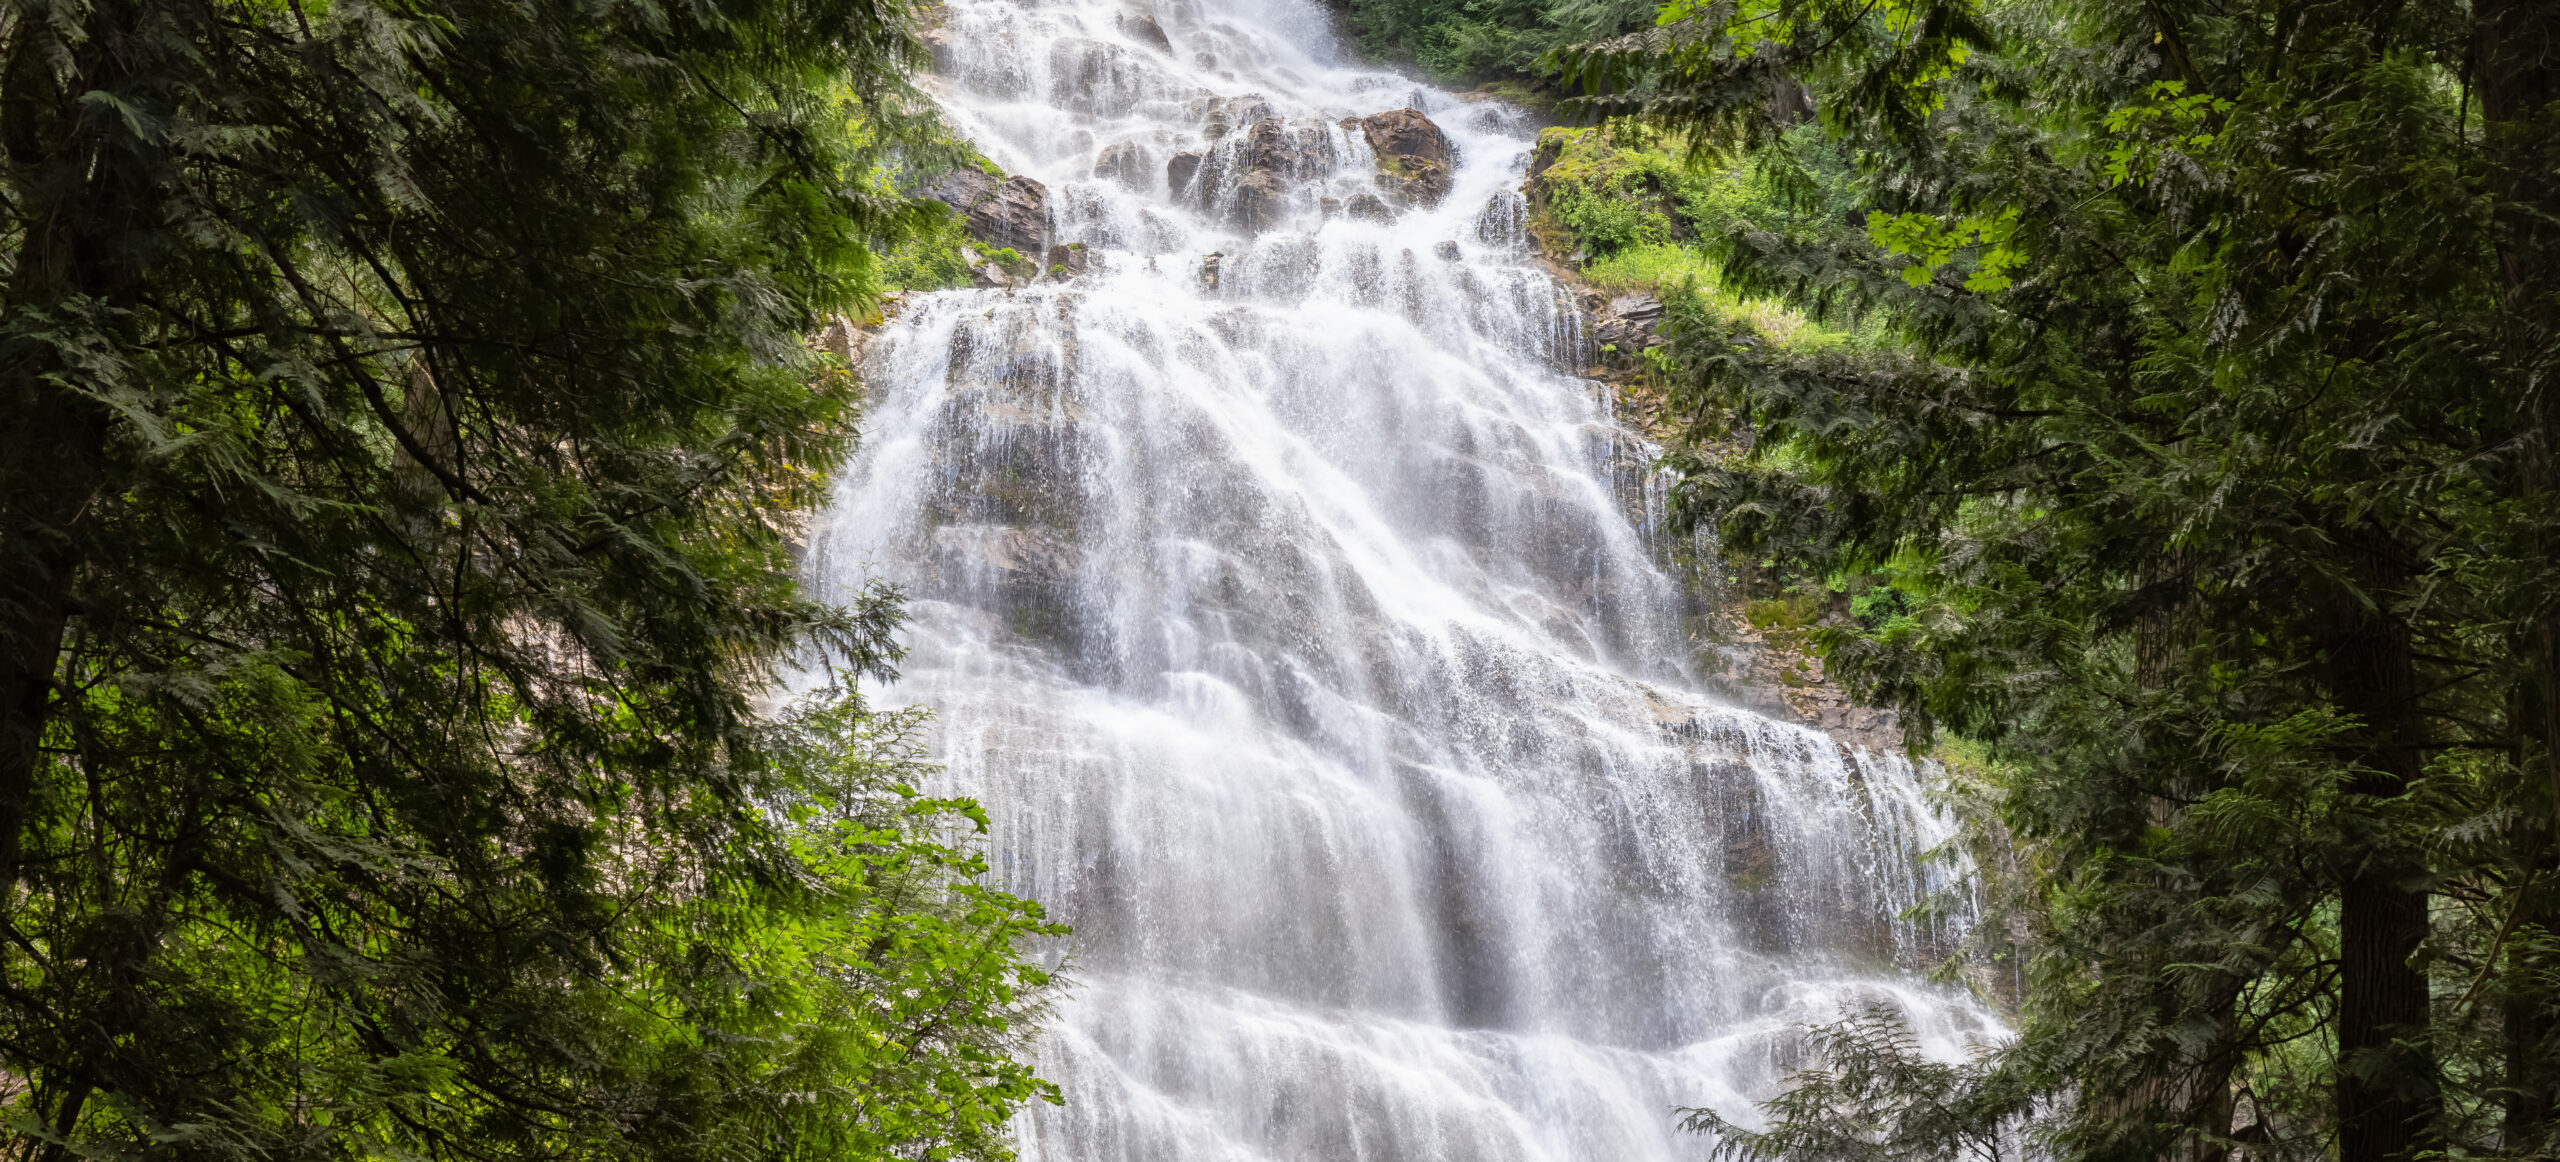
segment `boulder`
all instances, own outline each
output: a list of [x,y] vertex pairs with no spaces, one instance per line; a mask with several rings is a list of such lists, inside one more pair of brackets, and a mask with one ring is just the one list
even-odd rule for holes
[[1047,241],[1047,214],[1045,185],[1021,175],[1001,179],[970,166],[951,171],[921,195],[945,203],[963,214],[968,235],[989,246],[1012,249],[1027,257],[1041,254]]
[[1348,216],[1356,220],[1379,222],[1393,221],[1396,211],[1377,195],[1368,193],[1361,193],[1353,196],[1346,205],[1345,209]]
[[1175,154],[1168,160],[1166,173],[1169,190],[1179,193],[1191,183],[1201,167],[1204,155],[1196,152],[1181,152]]
[[938,72],[949,72],[955,62],[952,35],[947,28],[935,27],[919,33],[918,38],[926,48],[933,62],[934,70]]
[[1290,194],[1309,161],[1305,143],[1278,118],[1263,118],[1248,126],[1238,152],[1237,163],[1242,172],[1236,180],[1234,215],[1238,225],[1256,233],[1280,224],[1288,217]]
[[1143,13],[1128,13],[1119,17],[1119,25],[1122,31],[1140,44],[1170,55],[1172,47],[1166,34],[1154,15]]
[[1124,142],[1106,147],[1100,154],[1093,171],[1093,177],[1112,181],[1132,189],[1144,189],[1147,183],[1147,161],[1144,150],[1136,143]]
[[1330,175],[1335,164],[1329,130],[1320,127],[1294,126],[1277,117],[1263,117],[1247,125],[1214,153],[1212,163],[1201,169],[1196,196],[1202,205],[1226,205],[1235,225],[1249,232],[1262,232],[1285,224],[1294,214],[1296,193],[1310,182]]
[[1276,113],[1266,98],[1258,93],[1231,97],[1224,96],[1203,98],[1191,103],[1190,111],[1201,123],[1203,136],[1213,141],[1224,137],[1240,125],[1249,125],[1257,121],[1275,117]]
[[1400,193],[1406,202],[1426,208],[1436,206],[1450,189],[1453,152],[1446,134],[1423,113],[1408,107],[1357,119],[1357,124],[1379,163],[1381,187]]
[[1089,258],[1086,246],[1082,242],[1050,246],[1047,257],[1047,274],[1054,279],[1068,279],[1085,274],[1089,268]]

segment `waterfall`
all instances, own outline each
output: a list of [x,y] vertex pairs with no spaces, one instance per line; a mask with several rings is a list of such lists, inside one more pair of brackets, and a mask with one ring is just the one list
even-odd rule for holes
[[[1675,1105],[1744,1114],[1793,1067],[1797,1028],[1864,1002],[1899,1004],[1931,1050],[1952,1056],[1998,1028],[1984,1008],[1919,974],[1948,933],[1897,917],[1940,885],[1917,855],[1947,837],[1910,766],[1719,702],[1698,674],[1689,598],[1660,567],[1643,518],[1642,449],[1579,370],[1590,352],[1574,304],[1525,246],[1521,187],[1535,126],[1516,108],[1442,93],[1344,59],[1321,7],[1298,0],[951,0],[929,83],[954,124],[1004,167],[1046,185],[1049,240],[1084,243],[1083,268],[1023,286],[913,296],[868,346],[866,442],[820,526],[810,559],[823,586],[892,579],[910,594],[909,656],[885,699],[934,709],[946,790],[987,804],[995,875],[1074,925],[1065,995],[1038,1050],[1066,1102],[1023,1115],[1025,1159],[1632,1160],[1702,1157],[1708,1143],[1675,1130]],[[1398,208],[1357,118],[1408,108],[1427,114],[1454,146],[1444,197]]]

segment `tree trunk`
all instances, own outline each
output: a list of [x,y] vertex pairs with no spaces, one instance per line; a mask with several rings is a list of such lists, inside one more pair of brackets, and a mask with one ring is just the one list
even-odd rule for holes
[[[141,205],[149,185],[135,143],[118,141],[120,122],[85,114],[81,93],[122,88],[120,74],[147,59],[150,50],[136,44],[145,11],[134,3],[97,5],[66,70],[55,62],[62,43],[24,24],[12,31],[0,69],[0,147],[21,187],[41,192],[22,204],[28,221],[1,304],[13,318],[40,312],[61,327],[124,325],[104,311],[125,306],[141,279],[143,238],[156,222]],[[102,482],[111,415],[103,403],[64,384],[82,375],[53,344],[37,338],[0,347],[0,400],[11,420],[0,440],[0,913],[10,907],[64,636],[76,609],[74,589],[84,556],[79,529]]]
[[[2427,1039],[2429,994],[2426,976],[2409,964],[2429,930],[2426,895],[2416,885],[2425,868],[2415,855],[2388,833],[2386,808],[2354,813],[2341,890],[2341,994],[2337,1020],[2340,1061],[2338,1099],[2341,1162],[2405,1162],[2427,1146],[2438,1105]],[[2366,588],[2363,594],[2340,592],[2327,597],[2324,677],[2341,710],[2356,716],[2359,775],[2349,790],[2370,803],[2399,798],[2419,774],[2423,736],[2418,719],[2416,665],[2407,628],[2387,604],[2404,589],[2409,571],[2397,546],[2380,531],[2364,527],[2339,536]]]
[[[2560,184],[2553,175],[2560,172],[2560,6],[2545,0],[2477,0],[2473,47],[2493,202],[2493,224],[2503,286],[2501,352],[2509,378],[2506,395],[2522,402],[2523,488],[2530,510],[2549,518],[2560,506],[2560,371],[2555,365],[2555,336],[2560,336]],[[2517,728],[2537,745],[2536,761],[2523,770],[2522,801],[2546,806],[2540,828],[2523,828],[2527,849],[2518,884],[2560,875],[2560,648],[2560,601],[2547,592],[2529,644],[2533,666]],[[2535,979],[2552,968],[2518,949],[2505,971],[2506,1105],[2502,1136],[2511,1151],[2548,1138],[2559,1077],[2548,1065],[2554,1000],[2533,987]],[[2545,524],[2533,540],[2544,580],[2560,573],[2560,528]],[[2547,885],[2534,897],[2519,896],[2515,906],[2548,924]]]

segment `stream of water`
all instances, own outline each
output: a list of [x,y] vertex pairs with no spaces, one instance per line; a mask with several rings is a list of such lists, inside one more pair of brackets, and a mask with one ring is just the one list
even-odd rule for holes
[[[1896,918],[1937,885],[1917,855],[1946,837],[1910,765],[1718,702],[1694,669],[1688,599],[1658,565],[1632,469],[1645,455],[1579,371],[1589,352],[1571,299],[1529,256],[1519,195],[1535,128],[1517,109],[1459,98],[1347,60],[1321,7],[1301,0],[953,0],[935,92],[954,124],[1004,167],[1046,183],[1050,239],[1086,244],[1087,273],[1031,286],[915,296],[869,346],[867,435],[812,548],[821,581],[848,588],[885,575],[910,593],[909,660],[886,700],[933,707],[948,791],[987,803],[998,875],[1072,924],[1072,977],[1039,1053],[1067,1101],[1023,1116],[1023,1157],[1060,1162],[1251,1159],[1626,1162],[1703,1156],[1707,1142],[1676,1130],[1675,1105],[1744,1113],[1792,1067],[1796,1029],[1858,1003],[1898,1003],[1930,1049],[1952,1056],[1996,1027],[1981,1006],[1917,973],[1946,933]],[[1356,116],[1417,108],[1448,133],[1456,158],[1447,198],[1382,221],[1341,212],[1378,173]],[[1276,200],[1241,210],[1250,124],[1276,118],[1292,157]],[[1167,164],[1200,153],[1199,173],[1176,185]]]

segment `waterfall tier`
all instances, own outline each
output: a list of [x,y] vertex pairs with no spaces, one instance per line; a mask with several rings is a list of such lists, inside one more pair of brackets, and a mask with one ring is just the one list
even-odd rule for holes
[[[1519,193],[1534,129],[1517,109],[1448,95],[1339,59],[1324,11],[1303,0],[953,0],[933,84],[952,121],[1002,165],[1046,184],[1049,241],[1084,243],[1084,273],[1023,288],[917,295],[868,349],[871,420],[812,555],[822,582],[848,587],[885,575],[911,594],[910,658],[888,699],[936,709],[948,790],[988,804],[997,874],[1074,925],[1072,977],[1040,1054],[1067,1103],[1024,1116],[1024,1157],[1061,1160],[1647,1160],[1703,1156],[1707,1142],[1675,1131],[1674,1105],[1742,1112],[1784,1076],[1796,1028],[1868,999],[1899,1003],[1939,1052],[1996,1032],[1984,1009],[1914,974],[1944,934],[1896,918],[1940,886],[1916,856],[1946,837],[1909,764],[1717,703],[1692,673],[1683,592],[1659,567],[1624,476],[1645,455],[1578,371],[1588,353],[1570,298],[1528,255]],[[1359,118],[1408,107],[1445,129],[1454,154],[1434,206],[1382,172]]]

